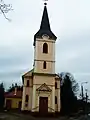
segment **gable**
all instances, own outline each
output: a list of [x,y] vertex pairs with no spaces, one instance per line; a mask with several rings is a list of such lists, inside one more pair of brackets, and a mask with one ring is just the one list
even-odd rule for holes
[[51,92],[52,91],[45,83],[41,85],[36,91],[44,91]]
[[29,71],[23,75],[23,77],[32,76],[32,72],[35,70],[33,69]]

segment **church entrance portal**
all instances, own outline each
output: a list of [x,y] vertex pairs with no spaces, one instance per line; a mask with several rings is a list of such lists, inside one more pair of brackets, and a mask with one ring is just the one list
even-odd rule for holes
[[41,115],[46,115],[48,112],[48,97],[40,97],[39,100],[39,111]]

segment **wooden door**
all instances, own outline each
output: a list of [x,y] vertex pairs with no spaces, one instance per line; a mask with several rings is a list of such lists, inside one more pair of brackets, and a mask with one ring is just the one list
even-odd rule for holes
[[48,113],[48,97],[40,97],[39,100],[39,110],[40,114],[45,115]]
[[18,104],[18,109],[21,110],[21,108],[22,102],[20,100]]
[[10,100],[6,100],[6,107],[7,109],[11,109],[11,107],[12,101]]

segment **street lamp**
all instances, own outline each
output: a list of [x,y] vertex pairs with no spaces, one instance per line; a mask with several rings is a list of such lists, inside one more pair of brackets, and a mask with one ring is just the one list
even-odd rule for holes
[[[84,97],[83,88],[83,84],[87,84],[89,82],[82,82],[81,85],[81,90],[82,102],[83,104]],[[85,89],[86,93],[86,107],[84,104],[82,107],[84,112],[84,109],[86,114],[87,114],[87,89]]]
[[83,84],[87,84],[89,82],[85,81],[87,82],[82,82],[81,85]]
[[82,82],[81,85],[81,90],[82,102],[84,97],[83,88],[83,84],[87,84],[89,82],[85,81],[87,82]]

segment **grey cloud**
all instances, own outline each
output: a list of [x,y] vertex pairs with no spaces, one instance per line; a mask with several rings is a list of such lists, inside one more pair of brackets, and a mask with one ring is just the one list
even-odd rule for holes
[[[48,12],[49,14],[52,31],[57,35],[58,39],[56,42],[56,72],[58,73],[63,71],[70,72],[75,76],[76,80],[80,83],[85,80],[89,81],[90,75],[89,76],[90,68],[89,62],[90,60],[90,15],[89,17],[90,5],[89,7],[90,2],[89,0],[85,1],[86,0],[72,0],[66,1],[68,0],[64,0],[62,1],[58,0],[56,1],[48,1]],[[7,16],[12,19],[12,22],[8,22],[3,16],[4,15],[0,15],[0,34],[1,32],[0,39],[0,80],[4,81],[7,87],[10,83],[17,81],[15,82],[21,83],[21,75],[31,69],[33,64],[33,54],[34,50],[32,44],[33,46],[33,41],[34,35],[38,30],[40,26],[40,23],[43,10],[43,2],[39,0],[38,1],[34,0],[33,1],[29,0],[25,1],[26,0],[19,0],[11,1],[13,0],[8,0],[7,3],[12,3],[14,10],[10,12]]]

